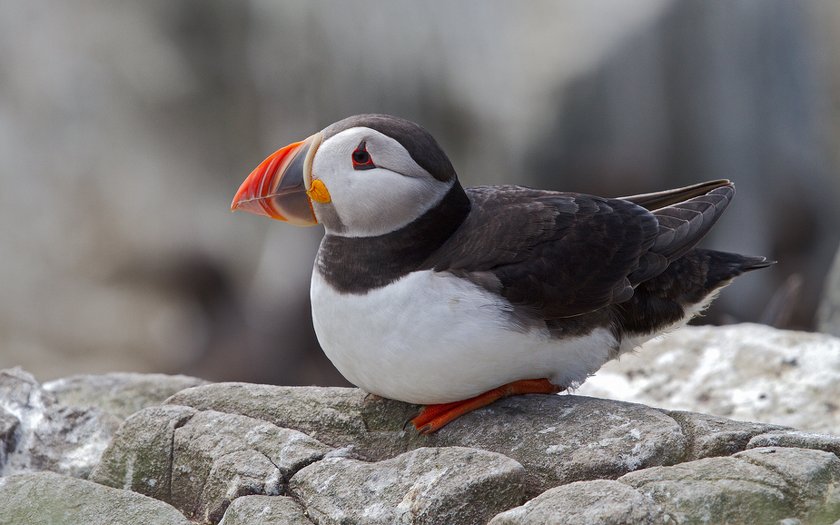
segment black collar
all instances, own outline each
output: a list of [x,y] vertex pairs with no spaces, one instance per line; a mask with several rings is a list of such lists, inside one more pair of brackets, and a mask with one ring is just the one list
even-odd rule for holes
[[375,237],[347,237],[326,234],[322,241],[315,263],[315,269],[335,288],[341,292],[363,294],[372,289],[382,287],[419,268],[463,223],[470,211],[470,200],[457,180],[440,202],[414,221],[399,230]]

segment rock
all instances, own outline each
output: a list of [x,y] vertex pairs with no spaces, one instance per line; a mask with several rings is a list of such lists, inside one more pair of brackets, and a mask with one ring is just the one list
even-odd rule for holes
[[785,492],[795,509],[795,517],[806,523],[827,523],[840,516],[840,458],[829,452],[808,449],[767,447],[753,449],[738,453],[732,457],[760,466],[783,477],[786,484]]
[[0,371],[0,407],[3,411],[2,422],[6,460],[2,473],[6,475],[28,471],[49,470],[77,477],[87,477],[99,458],[119,425],[119,420],[95,408],[84,408],[60,405],[50,393],[43,390],[38,382],[29,374],[18,368]]
[[349,455],[368,461],[383,460],[415,448],[430,446],[458,446],[479,448],[500,453],[517,460],[527,469],[528,494],[536,494],[557,484],[607,477],[615,478],[633,470],[653,465],[671,464],[682,460],[686,445],[680,426],[675,420],[660,411],[639,405],[575,396],[520,396],[504,400],[464,416],[433,435],[423,436],[402,430],[405,423],[418,412],[419,407],[388,400],[372,399],[359,390],[344,388],[302,388],[228,383],[204,386],[181,391],[166,402],[180,403],[202,410],[214,410],[245,415],[304,432],[334,447],[350,447]]
[[422,524],[456,523],[461,524],[484,524],[496,513],[524,502],[524,469],[519,463],[500,454],[461,447],[421,448],[381,462],[370,463],[344,458],[328,458],[306,467],[293,476],[290,485],[291,494],[304,504],[311,519],[319,525],[354,523],[370,525],[403,523]]
[[312,523],[306,516],[303,508],[290,497],[250,495],[236,498],[228,508],[218,525],[312,525]]
[[629,485],[657,502],[669,518],[678,523],[723,523],[740,524],[771,523],[790,518],[796,518],[808,523],[829,523],[829,516],[840,515],[840,459],[830,453],[803,449],[765,448],[741,452],[731,457],[707,458],[668,467],[657,467],[627,474],[617,480]]
[[678,523],[706,522],[711,523],[770,523],[791,516],[794,510],[784,495],[785,483],[783,477],[758,466],[729,457],[723,458],[707,458],[670,467],[660,467],[631,473],[619,479],[652,498],[663,507],[666,513]]
[[727,456],[746,449],[752,437],[767,432],[785,429],[783,427],[766,424],[734,421],[725,418],[691,412],[679,411],[670,411],[666,413],[676,420],[681,426],[683,432],[686,436],[688,445],[685,457],[686,461],[718,456]]
[[290,475],[304,466],[323,457],[331,448],[300,432],[245,416],[208,411],[198,411],[193,408],[174,405],[146,408],[128,418],[104,454],[100,464],[91,476],[93,480],[106,485],[128,489],[169,502],[188,516],[215,523],[219,521],[230,502],[240,496],[252,494],[283,494]]
[[560,524],[614,525],[634,524],[643,525],[654,525],[664,522],[664,513],[658,504],[651,498],[625,484],[615,481],[595,480],[570,483],[547,491],[519,507],[503,512],[491,520],[489,525],[540,525],[553,523]]
[[334,387],[291,387],[237,383],[218,383],[184,390],[172,396],[166,403],[193,407],[199,410],[209,410],[244,415],[272,423],[277,426],[301,431],[331,446],[338,448],[350,447],[355,454],[364,459],[375,460],[392,457],[406,450],[407,433],[403,431],[404,424],[419,411],[419,407],[367,395],[359,389]]
[[364,393],[357,389],[333,387],[314,387],[302,388],[242,383],[215,383],[178,392],[167,400],[166,404],[190,406],[198,410],[208,410],[243,415],[269,422],[281,427],[299,430],[327,442],[341,436],[356,436],[366,431],[360,408],[364,400]]
[[[573,395],[536,395],[511,397],[463,416],[433,435],[420,435],[404,424],[419,411],[417,406],[382,399],[348,388],[283,387],[231,383],[190,387],[168,397],[163,405],[143,408],[124,420],[90,478],[117,491],[106,493],[116,502],[128,490],[159,499],[182,513],[175,518],[204,523],[424,523],[591,523],[833,523],[840,515],[840,437],[796,431],[771,424],[741,422],[699,413],[656,409],[637,404]],[[7,453],[5,473],[34,468],[65,468],[74,457],[84,457],[92,465],[91,443],[102,443],[95,430],[104,422],[115,423],[134,401],[119,401],[137,391],[139,407],[180,386],[179,378],[130,376],[75,378],[53,383],[48,391],[22,370],[0,371],[0,466]],[[62,499],[44,496],[39,508]],[[81,511],[74,508],[69,516],[78,521]],[[0,523],[5,523],[4,506],[0,503]]]
[[621,399],[670,409],[694,411],[742,420],[755,421],[792,427],[808,431],[840,435],[840,339],[822,334],[781,330],[754,324],[740,324],[722,327],[686,327],[648,343],[636,353],[607,364],[578,390],[580,394]]
[[535,495],[551,487],[575,481],[604,478],[613,479],[632,471],[656,465],[666,465],[681,462],[686,450],[686,441],[679,424],[673,419],[660,411],[639,405],[579,396],[563,395],[555,396],[534,395],[512,397],[465,415],[431,436],[413,436],[412,445],[474,447],[503,454],[520,462],[526,468],[528,494]]
[[6,463],[8,455],[16,448],[18,440],[18,430],[20,426],[20,421],[13,415],[0,407],[0,472],[1,474]]
[[284,428],[246,416],[207,411],[200,411],[181,427],[175,429],[172,470],[172,504],[183,511],[188,517],[196,517],[207,522],[218,522],[231,501],[237,497],[250,494],[277,495],[285,493],[286,485],[291,475],[307,465],[322,458],[332,448],[298,431]]
[[189,521],[173,507],[157,500],[133,492],[106,487],[98,484],[49,472],[39,472],[8,476],[0,479],[0,524],[32,524],[55,525],[74,524],[97,525],[146,525],[152,523],[156,525],[190,525]]
[[122,420],[143,408],[160,404],[169,397],[181,390],[208,383],[201,379],[180,375],[126,373],[109,373],[100,375],[77,375],[48,382],[43,385],[44,390],[51,393],[58,403],[65,405],[84,407],[94,406]]
[[797,431],[775,431],[753,437],[748,443],[747,448],[770,447],[791,447],[821,450],[833,453],[840,458],[840,437],[824,434],[820,434]]
[[196,410],[188,407],[176,406],[163,406],[143,409],[131,416],[124,422],[103,454],[101,460],[91,474],[91,480],[104,485],[130,490],[167,502],[171,501],[171,481],[174,450],[173,446],[175,430],[183,425],[196,414]]

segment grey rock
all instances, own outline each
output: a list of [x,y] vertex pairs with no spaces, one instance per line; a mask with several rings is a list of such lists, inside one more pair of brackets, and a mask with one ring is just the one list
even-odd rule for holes
[[620,482],[605,480],[575,482],[548,490],[521,506],[499,514],[490,521],[490,525],[531,525],[554,524],[619,525],[631,524],[638,525],[654,525],[664,522],[664,514],[660,506],[650,497]]
[[6,435],[5,442],[6,461],[2,471],[4,475],[30,471],[49,470],[77,477],[87,477],[101,455],[119,425],[119,420],[95,408],[84,408],[60,405],[50,393],[44,391],[33,377],[19,368],[0,370],[0,407],[3,411],[3,425]]
[[619,479],[655,500],[676,523],[770,523],[793,515],[793,510],[785,495],[785,483],[783,477],[758,466],[729,457],[723,458],[708,458],[669,467],[658,467],[628,474]]
[[[177,466],[174,475],[181,477],[180,483],[176,482],[175,487],[185,489],[173,494],[175,504],[188,509],[191,516],[207,523],[217,523],[226,511],[228,505],[238,497],[249,495],[265,495],[274,496],[285,492],[285,486],[278,470],[264,454],[255,450],[240,450],[225,454],[213,461],[210,471],[206,476],[198,479],[203,482],[203,486],[194,486],[196,479],[189,470],[184,470],[184,466]],[[185,488],[180,485],[185,481],[189,482]]]
[[753,449],[738,453],[733,457],[760,466],[783,477],[786,483],[786,494],[794,504],[795,517],[806,523],[828,523],[840,516],[840,458],[829,452],[807,449],[766,447]]
[[840,436],[812,433],[797,431],[775,431],[754,436],[748,443],[747,448],[768,447],[790,447],[821,450],[831,452],[840,457]]
[[790,518],[800,519],[808,523],[830,523],[829,517],[840,514],[838,499],[840,472],[840,461],[836,456],[822,451],[778,448],[749,450],[730,457],[707,458],[668,467],[657,467],[627,474],[617,480],[633,487],[657,502],[669,518],[677,523],[721,523],[740,524],[771,523]]
[[251,494],[276,495],[284,493],[289,477],[303,467],[323,457],[332,448],[296,430],[281,428],[270,423],[245,416],[209,411],[203,411],[196,414],[182,426],[175,429],[173,450],[171,503],[189,517],[215,523],[219,521],[230,503],[237,497]]
[[640,405],[569,395],[550,396],[530,395],[509,398],[462,416],[435,434],[412,437],[412,445],[443,446],[465,446],[498,452],[518,461],[526,468],[528,494],[535,495],[551,487],[575,481],[598,479],[614,479],[628,472],[657,465],[667,465],[680,462],[685,455],[686,443],[679,424],[661,411]]
[[840,339],[826,334],[781,330],[758,324],[739,324],[720,327],[709,326],[697,327],[689,326],[647,343],[638,352],[607,364],[577,390],[579,394],[620,399],[668,409],[687,410],[747,421],[754,421],[786,426],[813,432],[840,434]]
[[39,472],[14,475],[0,479],[0,523],[6,524],[71,525],[79,524],[92,525],[146,525],[152,523],[156,525],[190,525],[189,521],[173,507],[162,502],[136,493],[107,487],[94,483],[49,472]]
[[193,407],[199,410],[209,410],[244,415],[269,422],[280,427],[298,430],[336,448],[350,447],[360,458],[375,460],[392,457],[406,450],[407,433],[403,431],[404,424],[419,411],[419,407],[367,395],[359,389],[332,387],[290,387],[241,383],[218,383],[184,390],[172,396],[166,403]]
[[20,426],[20,421],[13,415],[0,407],[0,473],[2,473],[3,468],[7,460],[8,455],[16,448],[18,439],[18,430]]
[[291,493],[306,506],[309,517],[319,525],[354,523],[363,524],[439,524],[444,523],[483,524],[499,512],[524,502],[524,469],[519,463],[502,455],[480,450],[457,447],[445,448],[421,448],[385,461],[370,463],[344,458],[328,458],[306,467],[293,476],[290,485]]
[[681,411],[667,411],[666,413],[673,418],[680,424],[687,439],[687,447],[685,461],[700,459],[708,457],[727,456],[746,449],[752,438],[759,434],[774,431],[783,430],[784,427],[760,423],[742,422],[705,414]]
[[311,521],[306,517],[304,509],[290,497],[278,496],[249,495],[235,499],[228,508],[218,525],[312,525]]
[[122,420],[140,409],[161,404],[166,399],[181,390],[208,383],[201,379],[180,375],[127,373],[110,373],[98,375],[76,375],[43,384],[44,390],[51,393],[60,404],[83,407],[94,406]]
[[148,407],[129,417],[120,428],[103,454],[101,460],[92,473],[91,480],[104,485],[130,490],[167,502],[171,501],[171,485],[174,435],[177,428],[183,425],[196,414],[196,410],[188,407],[176,406]]
[[190,406],[198,410],[208,410],[243,415],[269,422],[281,427],[297,429],[327,442],[334,435],[355,436],[366,431],[360,408],[365,395],[359,389],[331,387],[312,387],[302,388],[242,383],[215,383],[178,392],[166,401],[167,404]]
[[193,408],[175,405],[145,408],[127,419],[106,451],[92,476],[94,481],[110,486],[132,490],[171,503],[189,516],[208,522],[218,522],[231,501],[239,496],[251,494],[282,494],[289,477],[300,468],[324,456],[331,448],[297,431],[278,427],[270,423],[245,416],[208,411],[200,412]]
[[520,462],[528,472],[528,493],[535,495],[553,486],[573,481],[617,477],[633,470],[654,465],[666,465],[681,461],[685,451],[685,441],[680,425],[673,419],[660,411],[639,405],[575,396],[520,396],[503,400],[464,416],[432,435],[423,436],[403,430],[404,424],[420,410],[417,406],[367,396],[359,389],[279,387],[228,383],[191,388],[178,393],[166,402],[187,405],[202,410],[212,410],[245,415],[267,421],[279,426],[297,429],[335,447],[349,447],[348,455],[372,462],[389,458],[411,449],[428,446],[460,446],[485,449],[503,454]]

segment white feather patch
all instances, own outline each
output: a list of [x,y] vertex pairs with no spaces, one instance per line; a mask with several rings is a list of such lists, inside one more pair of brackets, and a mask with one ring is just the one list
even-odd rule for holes
[[559,340],[551,338],[545,329],[513,330],[504,310],[511,306],[502,298],[451,274],[428,271],[414,272],[389,285],[362,295],[340,293],[330,286],[316,270],[313,275],[311,289],[313,322],[319,341],[327,356],[347,379],[364,390],[385,397],[418,404],[431,404],[463,400],[516,380],[546,378],[560,386],[577,386],[609,360],[618,343],[609,330],[597,327],[589,335]]

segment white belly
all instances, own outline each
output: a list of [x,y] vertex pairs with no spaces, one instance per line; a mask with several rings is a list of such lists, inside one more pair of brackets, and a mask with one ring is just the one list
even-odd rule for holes
[[374,290],[364,295],[340,294],[325,281],[316,270],[313,274],[311,289],[313,323],[320,344],[337,369],[352,383],[369,392],[385,397],[418,404],[442,403],[466,399],[515,380],[546,378],[558,386],[577,386],[609,360],[610,351],[617,347],[617,341],[608,330],[599,327],[586,336],[560,340],[552,339],[546,330],[515,331],[500,309],[511,307],[504,300],[467,281],[448,274],[426,271],[409,274],[391,285]]

